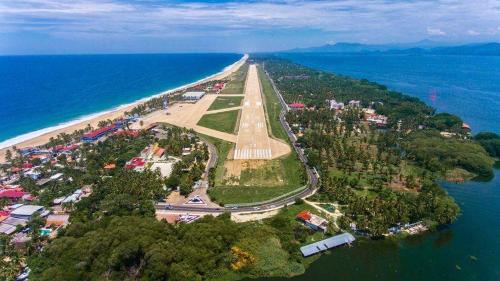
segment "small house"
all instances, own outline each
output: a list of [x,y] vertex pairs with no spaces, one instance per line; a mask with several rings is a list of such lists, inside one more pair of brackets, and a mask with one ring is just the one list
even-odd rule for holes
[[325,219],[311,213],[311,212],[304,210],[297,214],[296,218],[303,223],[308,227],[316,231],[321,231],[326,232],[328,225],[328,221]]

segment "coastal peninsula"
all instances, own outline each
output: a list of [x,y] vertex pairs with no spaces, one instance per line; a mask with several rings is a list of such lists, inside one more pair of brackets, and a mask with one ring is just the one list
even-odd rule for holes
[[417,99],[391,91],[382,85],[310,69],[273,56],[256,54],[245,58],[219,81],[207,81],[172,94],[167,107],[162,96],[127,109],[127,114],[99,121],[94,130],[79,131],[38,140],[37,147],[19,147],[5,155],[4,171],[9,191],[15,190],[14,203],[26,203],[22,213],[14,208],[8,217],[25,221],[24,227],[6,229],[13,236],[1,236],[4,242],[16,239],[25,251],[18,251],[9,246],[4,251],[9,258],[3,260],[4,275],[28,266],[32,280],[87,280],[106,279],[233,280],[261,277],[289,277],[302,274],[317,257],[308,252],[308,246],[323,240],[350,239],[334,245],[354,243],[355,239],[397,239],[451,223],[459,216],[460,208],[436,182],[441,179],[463,180],[476,176],[491,177],[495,143],[490,133],[475,137],[459,117],[435,111]]

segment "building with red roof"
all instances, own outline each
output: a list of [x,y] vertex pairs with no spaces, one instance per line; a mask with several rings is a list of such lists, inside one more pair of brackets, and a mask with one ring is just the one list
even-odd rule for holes
[[296,218],[303,221],[307,221],[311,219],[311,213],[309,211],[305,211],[305,210],[297,214]]
[[141,157],[135,157],[126,163],[125,168],[127,170],[143,170],[144,166],[146,163],[145,159],[144,159]]
[[78,148],[80,146],[77,144],[72,144],[67,146],[63,145],[59,145],[55,146],[53,150],[56,152],[65,152],[72,151]]
[[118,123],[113,124],[94,130],[83,135],[81,139],[84,142],[94,142],[108,134],[114,132],[120,128],[121,127],[121,123],[116,122]]
[[314,230],[326,232],[328,225],[328,221],[325,219],[313,214],[306,210],[304,210],[299,213],[298,213],[296,217],[299,221],[303,222],[306,226]]
[[10,215],[10,211],[2,210],[0,210],[0,216],[3,217],[8,217]]
[[301,109],[305,108],[305,104],[301,103],[293,103],[289,104],[289,107],[292,109]]
[[463,123],[461,127],[462,129],[467,130],[471,130],[471,128],[467,123]]
[[11,189],[6,189],[0,190],[0,199],[8,199],[12,201],[16,201],[20,199],[26,194],[23,190],[22,188],[13,188]]
[[218,82],[220,83],[216,83],[213,87],[213,90],[217,92],[223,89],[225,85],[224,82]]
[[137,130],[118,130],[120,131],[116,131],[113,135],[120,135],[133,137],[135,138],[139,136],[139,131]]

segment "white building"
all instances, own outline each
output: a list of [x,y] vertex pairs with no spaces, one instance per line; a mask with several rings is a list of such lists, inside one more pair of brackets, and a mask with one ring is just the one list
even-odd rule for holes
[[352,100],[348,102],[349,106],[354,107],[361,107],[361,101],[359,100]]
[[340,102],[337,102],[337,101],[333,99],[334,100],[329,100],[330,108],[330,110],[342,110],[344,107],[344,103]]
[[48,215],[45,210],[43,206],[31,205],[24,205],[16,209],[11,212],[10,216],[14,218],[26,220],[31,220],[32,216],[36,214],[40,214],[41,216],[46,215]]
[[191,91],[184,93],[182,96],[184,100],[192,100],[196,101],[201,99],[205,94],[205,92],[203,91]]

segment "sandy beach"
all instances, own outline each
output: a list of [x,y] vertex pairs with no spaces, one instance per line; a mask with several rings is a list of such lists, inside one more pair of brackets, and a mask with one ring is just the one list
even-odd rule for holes
[[71,133],[76,130],[84,128],[89,124],[96,128],[99,121],[118,118],[123,116],[124,112],[129,111],[136,106],[143,103],[153,97],[159,96],[184,89],[213,80],[220,80],[225,78],[237,70],[246,62],[248,56],[246,53],[241,59],[222,71],[199,81],[174,89],[163,92],[151,97],[148,97],[115,110],[111,110],[98,115],[90,119],[79,122],[48,132],[42,134],[26,140],[23,140],[10,146],[0,149],[0,162],[4,161],[6,151],[14,146],[19,148],[24,147],[29,147],[42,145],[48,142],[51,137],[55,137],[62,133]]
[[[234,143],[236,148],[228,157],[241,160],[275,159],[285,155],[291,152],[290,146],[284,142],[270,137],[268,133],[266,118],[259,79],[257,69],[255,65],[250,65],[245,86],[244,95],[237,95],[244,97],[243,106],[208,111],[209,108],[216,99],[218,95],[205,95],[200,100],[195,103],[178,103],[170,106],[168,115],[161,111],[156,111],[142,117],[143,127],[156,123],[168,123],[177,126],[192,129],[197,132],[203,134]],[[237,109],[241,110],[241,120],[237,134],[223,132],[198,125],[199,120],[206,114],[212,114]],[[132,129],[141,129],[140,125],[136,123],[131,126]]]

